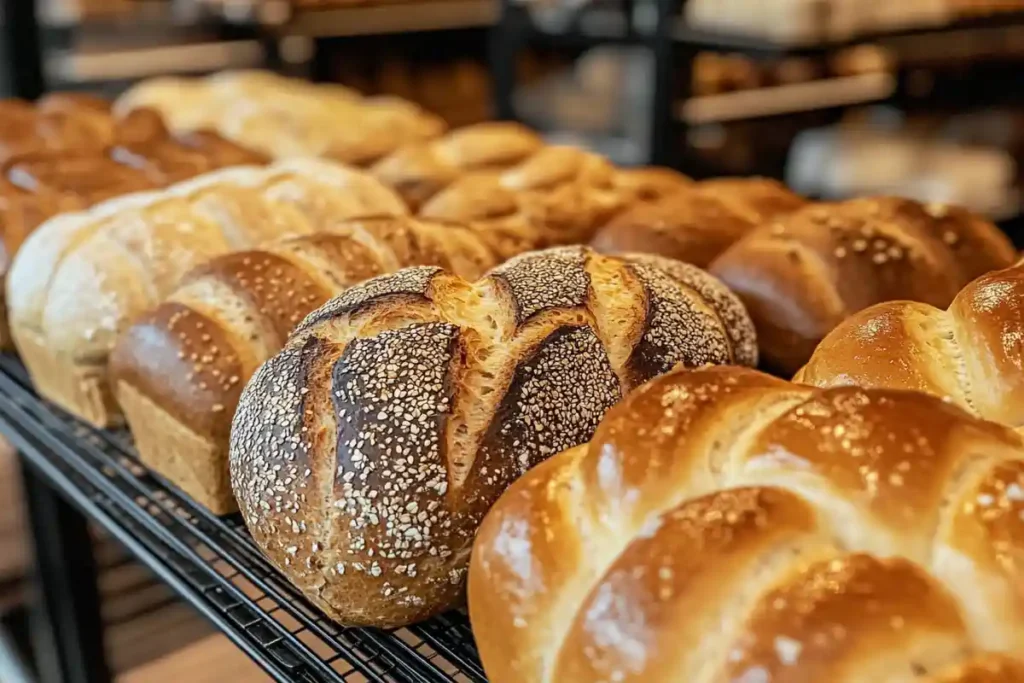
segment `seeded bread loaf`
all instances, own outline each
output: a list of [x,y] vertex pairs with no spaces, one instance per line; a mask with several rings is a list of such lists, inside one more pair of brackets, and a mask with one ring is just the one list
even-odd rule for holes
[[461,597],[470,544],[482,515],[511,481],[550,455],[588,440],[602,415],[626,391],[677,364],[756,363],[756,345],[749,319],[736,298],[706,273],[691,266],[647,256],[609,258],[582,247],[565,247],[518,256],[473,284],[437,268],[411,268],[358,285],[305,318],[282,351],[258,370],[242,394],[232,429],[230,459],[232,486],[250,532],[269,559],[330,617],[342,623],[393,626],[413,622],[454,606]]
[[111,355],[110,372],[115,396],[132,431],[141,459],[217,515],[237,510],[228,479],[228,443],[230,428],[241,390],[257,367],[282,348],[290,332],[305,316],[348,287],[366,279],[414,265],[437,266],[474,281],[497,262],[475,231],[457,224],[433,223],[402,217],[349,220],[325,232],[304,236],[218,257],[186,276],[173,294],[139,319],[120,337]]
[[904,298],[946,308],[961,288],[980,274],[1011,265],[1017,256],[1010,242],[993,224],[962,209],[895,198],[867,198],[832,204],[813,205],[754,231],[725,251],[709,268],[743,299],[758,329],[763,361],[771,368],[790,377],[808,360],[817,344],[846,317],[873,304]]
[[58,215],[30,236],[14,261],[7,287],[10,320],[14,339],[40,393],[93,424],[108,425],[119,415],[107,382],[107,358],[117,335],[137,317],[167,296],[186,272],[217,255],[252,247],[272,239],[321,231],[348,217],[371,214],[400,214],[407,209],[394,193],[367,175],[325,161],[282,162],[266,168],[240,167],[214,172],[160,191],[110,200],[82,213]]
[[758,226],[805,205],[806,201],[775,181],[757,178],[745,179],[718,179],[696,183],[651,201],[636,203],[615,217],[597,233],[591,243],[594,248],[605,253],[632,252],[653,253],[705,267],[726,249]]
[[808,364],[795,376],[794,381],[822,387],[845,385],[914,390],[937,395],[975,415],[1020,429],[1024,426],[1024,265],[1018,265],[984,275],[963,288],[946,310],[923,303],[904,301],[887,302],[865,309],[840,324],[817,347]]
[[590,443],[560,454],[525,475],[502,496],[483,522],[474,545],[468,586],[470,616],[486,672],[493,683],[720,682],[865,683],[869,682],[1018,683],[1024,677],[1024,499],[1024,442],[1008,428],[976,419],[933,397],[912,392],[842,388],[823,390],[794,385],[742,367],[674,371],[643,386],[606,414]]

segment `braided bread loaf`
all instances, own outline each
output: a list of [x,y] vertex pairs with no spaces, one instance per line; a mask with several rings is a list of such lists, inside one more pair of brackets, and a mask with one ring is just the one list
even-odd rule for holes
[[231,422],[242,389],[257,367],[281,349],[292,330],[305,316],[348,287],[367,279],[414,265],[440,266],[463,278],[476,279],[497,262],[474,231],[459,225],[431,223],[404,217],[353,219],[323,233],[304,236],[218,257],[186,276],[173,294],[142,317],[120,337],[110,357],[110,374],[114,393],[132,431],[141,459],[218,515],[237,509],[228,479],[228,442]]
[[371,172],[380,180],[400,194],[413,209],[417,209],[446,187],[469,172],[506,169],[519,163],[542,148],[544,141],[535,133],[522,125],[506,122],[488,122],[457,129],[436,140],[406,146],[388,156],[373,166]]
[[13,337],[40,393],[96,425],[110,424],[118,415],[107,383],[107,358],[117,336],[138,315],[159,303],[191,268],[225,252],[247,249],[271,239],[325,230],[346,217],[374,214],[399,214],[406,210],[400,198],[371,177],[327,162],[292,161],[265,168],[238,167],[208,174],[160,192],[127,196],[106,202],[84,213],[58,215],[30,236],[15,260],[8,283],[8,304]]
[[605,258],[583,247],[568,247],[518,256],[474,284],[435,268],[412,268],[356,286],[304,319],[282,352],[260,367],[242,394],[231,433],[230,469],[233,488],[250,533],[271,561],[333,619],[346,623],[391,626],[415,621],[453,606],[461,596],[470,545],[479,520],[505,487],[528,468],[563,449],[587,441],[604,412],[627,390],[677,364],[756,363],[756,345],[748,318],[736,298],[703,270],[653,257]]
[[1018,265],[982,276],[960,291],[947,310],[909,301],[890,302],[873,306],[844,321],[822,341],[805,367],[795,376],[794,381],[820,386],[850,385],[916,390],[939,396],[978,416],[1018,428],[1024,426],[1024,265]]
[[705,267],[730,246],[758,226],[804,206],[807,202],[777,182],[759,178],[745,179],[717,179],[696,183],[651,201],[639,202],[616,216],[596,234],[590,245],[605,253],[632,252],[653,253]]
[[689,683],[733,682],[822,682],[991,683],[1021,680],[1024,635],[1024,444],[1018,435],[923,394],[850,388],[821,390],[790,384],[741,367],[673,372],[640,388],[607,414],[590,443],[550,459],[511,486],[484,520],[474,545],[469,580],[469,613],[486,670],[494,683],[649,681]]
[[604,223],[632,197],[620,184],[617,170],[603,157],[572,147],[551,146],[543,148],[519,164],[500,173],[481,173],[464,176],[436,195],[422,207],[419,213],[422,217],[470,222],[488,227],[496,250],[508,256],[527,249],[587,242],[598,227]]
[[876,198],[810,206],[749,234],[714,261],[709,268],[743,299],[757,327],[764,362],[773,369],[791,376],[809,359],[817,343],[844,319],[870,305],[890,300],[908,299],[945,307],[963,286],[983,273],[1012,264],[1016,254],[1009,240],[992,224],[963,210],[941,205],[925,205],[906,199]]

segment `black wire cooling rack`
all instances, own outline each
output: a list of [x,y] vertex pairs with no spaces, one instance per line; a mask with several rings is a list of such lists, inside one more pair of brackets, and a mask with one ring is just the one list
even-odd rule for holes
[[473,683],[486,681],[465,616],[455,612],[412,627],[392,631],[342,628],[326,619],[271,567],[255,546],[238,516],[217,518],[139,463],[130,437],[125,431],[99,430],[86,426],[37,396],[20,361],[0,355],[0,428],[45,480],[103,528],[281,683],[365,682],[428,683],[453,681]]

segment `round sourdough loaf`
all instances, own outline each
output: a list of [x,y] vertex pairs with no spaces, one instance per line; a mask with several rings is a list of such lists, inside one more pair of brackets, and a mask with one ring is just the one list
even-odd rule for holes
[[232,428],[230,455],[231,484],[250,532],[270,560],[333,619],[347,624],[395,626],[417,621],[459,603],[471,544],[482,515],[512,481],[549,456],[587,441],[607,409],[633,387],[677,365],[757,364],[753,327],[739,301],[717,281],[695,267],[651,256],[604,257],[585,247],[566,247],[520,255],[473,284],[435,267],[410,268],[357,285],[306,317],[283,350],[259,369],[243,392]]

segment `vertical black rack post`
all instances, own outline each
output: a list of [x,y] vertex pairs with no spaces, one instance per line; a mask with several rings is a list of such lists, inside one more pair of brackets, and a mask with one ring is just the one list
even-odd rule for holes
[[[622,17],[616,28],[601,32],[593,32],[585,27],[585,18],[591,7],[583,6],[563,30],[551,32],[536,27],[524,4],[515,0],[501,0],[501,10],[499,18],[491,33],[490,57],[495,111],[497,119],[516,120],[513,94],[516,84],[516,64],[519,53],[531,44],[537,43],[552,47],[578,48],[610,44],[638,45],[649,49],[653,55],[651,119],[648,138],[645,142],[649,163],[676,167],[679,163],[680,140],[685,136],[685,124],[676,117],[676,103],[679,97],[687,95],[695,50],[677,40],[675,33],[684,0],[623,0],[620,8]],[[655,20],[652,25],[637,25],[637,9],[653,10]]]
[[3,60],[7,67],[10,90],[13,96],[28,99],[36,99],[45,91],[42,46],[35,0],[0,0],[0,19],[2,19],[2,31]]

